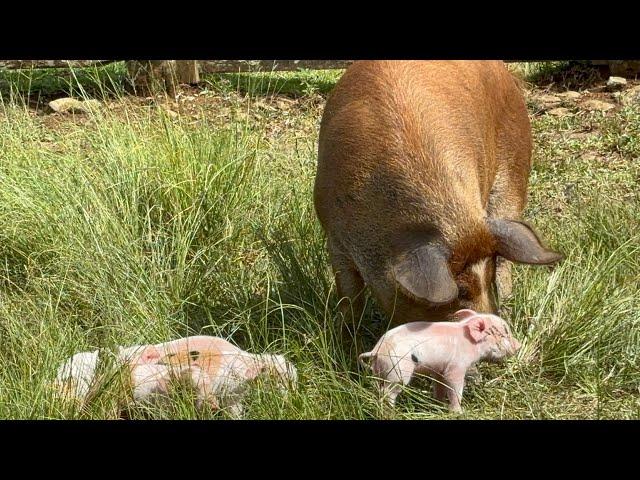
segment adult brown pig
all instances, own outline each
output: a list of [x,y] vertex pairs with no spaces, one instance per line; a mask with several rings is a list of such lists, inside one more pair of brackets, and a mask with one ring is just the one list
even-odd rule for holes
[[516,81],[501,61],[360,61],[350,65],[326,103],[320,129],[318,166],[314,193],[315,210],[325,231],[339,297],[348,297],[357,318],[363,309],[363,288],[368,285],[381,308],[392,318],[391,325],[421,320],[441,320],[463,307],[485,313],[498,313],[492,285],[497,284],[501,296],[511,293],[510,261],[544,266],[559,261],[563,256],[545,247],[531,227],[520,221],[525,206],[532,151],[531,130],[524,99]]

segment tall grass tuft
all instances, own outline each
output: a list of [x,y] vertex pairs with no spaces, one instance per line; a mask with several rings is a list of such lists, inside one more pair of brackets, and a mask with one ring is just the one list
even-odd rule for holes
[[[116,418],[122,391],[116,381],[106,382],[87,406],[72,405],[56,396],[50,384],[60,363],[75,352],[163,341],[190,334],[221,335],[252,352],[272,351],[285,354],[299,367],[300,389],[285,398],[267,386],[253,388],[247,400],[247,418],[336,419],[407,418],[446,418],[450,416],[418,387],[408,387],[394,412],[379,405],[366,371],[352,372],[353,361],[343,349],[336,326],[338,300],[327,257],[324,237],[313,210],[312,192],[319,107],[312,105],[275,113],[269,121],[255,120],[253,102],[265,93],[276,99],[281,73],[243,95],[227,95],[234,89],[211,82],[225,99],[219,107],[249,114],[232,116],[225,123],[216,122],[207,109],[172,119],[162,105],[139,105],[111,96],[118,109],[104,108],[81,118],[62,119],[34,113],[23,95],[3,96],[0,115],[0,418]],[[597,116],[587,119],[607,134],[577,145],[557,132],[580,128],[580,123],[535,118],[536,159],[527,214],[551,245],[566,253],[567,260],[553,269],[519,266],[515,270],[515,291],[505,307],[523,347],[518,356],[503,366],[482,366],[483,383],[469,385],[464,400],[466,418],[638,418],[640,381],[639,250],[639,203],[636,195],[638,175],[638,142],[621,139],[640,128],[639,112],[632,108],[620,112],[617,125]],[[224,414],[197,411],[185,391],[168,408],[134,408],[133,418],[224,418]],[[585,151],[608,152],[614,150],[624,164],[598,165],[583,159]],[[370,301],[365,322],[380,315]]]

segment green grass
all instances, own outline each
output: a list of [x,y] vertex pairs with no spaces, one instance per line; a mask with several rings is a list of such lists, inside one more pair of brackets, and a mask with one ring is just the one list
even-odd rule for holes
[[325,94],[329,93],[341,75],[341,70],[302,70],[294,73],[288,72],[251,73],[206,75],[205,82],[217,90],[226,91],[234,90],[252,95],[287,95],[295,97],[301,97],[316,94]]
[[[134,106],[123,101],[121,110],[101,110],[83,121],[73,118],[56,124],[28,109],[17,94],[0,104],[0,352],[0,418],[114,418],[120,389],[116,381],[104,386],[83,412],[59,400],[49,386],[59,364],[72,353],[103,347],[163,341],[189,334],[221,335],[252,352],[272,351],[285,354],[299,367],[300,389],[284,399],[267,387],[253,389],[247,400],[247,418],[302,419],[450,418],[419,388],[408,388],[394,411],[380,409],[367,374],[353,371],[354,362],[341,348],[333,326],[337,313],[335,288],[328,264],[323,234],[314,214],[311,195],[315,168],[317,132],[324,95],[340,73],[300,73],[213,77],[210,84],[229,114],[222,123],[205,110],[172,120],[161,106]],[[520,354],[505,365],[482,365],[483,382],[467,386],[464,418],[640,418],[640,288],[639,107],[628,107],[613,115],[592,114],[563,118],[543,116],[534,118],[535,156],[527,218],[535,224],[547,242],[566,253],[568,259],[555,268],[516,267],[514,297],[506,304],[515,333],[524,342]],[[196,411],[185,391],[168,408],[133,411],[134,418],[219,418],[225,416]],[[294,107],[267,109],[259,103],[276,104],[281,93],[302,97]],[[20,80],[12,77],[10,91],[18,93]],[[365,318],[378,315],[371,305]]]
[[533,84],[542,85],[553,91],[578,90],[582,90],[590,87],[602,80],[598,67],[591,65],[589,61],[547,61],[545,62],[539,62],[517,63],[509,65],[511,69],[519,73],[529,82]]
[[100,97],[111,96],[118,96],[124,94],[126,68],[124,62],[116,62],[102,66],[67,69],[51,69],[47,68],[37,69],[5,70],[0,68],[0,97],[6,101],[23,101],[36,102],[41,99],[47,99],[52,96],[66,95],[71,96],[91,95]]
[[[54,97],[66,96],[79,97],[117,98],[125,95],[126,77],[126,69],[125,62],[116,62],[103,66],[63,69],[43,69],[0,70],[0,100],[7,102],[25,102],[34,106],[40,106]],[[221,94],[235,93],[252,96],[287,96],[295,98],[309,98],[320,94],[327,95],[341,74],[341,70],[308,70],[302,69],[294,73],[290,72],[205,74],[202,79],[202,87]]]

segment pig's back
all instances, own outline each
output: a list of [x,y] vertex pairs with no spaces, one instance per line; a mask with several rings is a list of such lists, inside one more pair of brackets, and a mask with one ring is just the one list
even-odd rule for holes
[[315,194],[316,209],[321,222],[342,237],[343,242],[391,248],[397,236],[406,231],[435,228],[446,233],[453,218],[462,225],[467,216],[472,222],[483,217],[495,172],[496,122],[516,86],[501,62],[376,61],[355,63],[343,76],[327,103],[321,126]]

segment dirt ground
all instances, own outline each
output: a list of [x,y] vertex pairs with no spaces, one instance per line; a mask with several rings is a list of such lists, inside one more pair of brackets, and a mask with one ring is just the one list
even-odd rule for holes
[[[297,118],[321,115],[325,97],[320,94],[297,96],[286,94],[249,95],[236,91],[217,91],[205,84],[197,87],[183,85],[174,100],[162,95],[154,97],[141,97],[129,96],[107,99],[103,104],[103,109],[116,116],[146,115],[148,110],[159,107],[165,111],[170,119],[180,118],[195,124],[205,117],[209,123],[220,124],[240,120],[264,122],[268,134],[281,133],[282,129],[294,127]],[[607,87],[607,78],[592,72],[587,75],[556,78],[544,78],[534,84],[525,82],[525,97],[532,117],[547,115],[562,117],[579,116],[587,112],[600,111],[608,115],[613,115],[627,104],[640,103],[640,80],[626,79],[626,85],[616,88]],[[81,114],[55,113],[47,106],[48,102],[60,96],[49,95],[45,97],[30,97],[28,107],[32,114],[41,118],[45,127],[53,129],[65,129],[65,124],[82,125],[91,121],[87,115]]]

